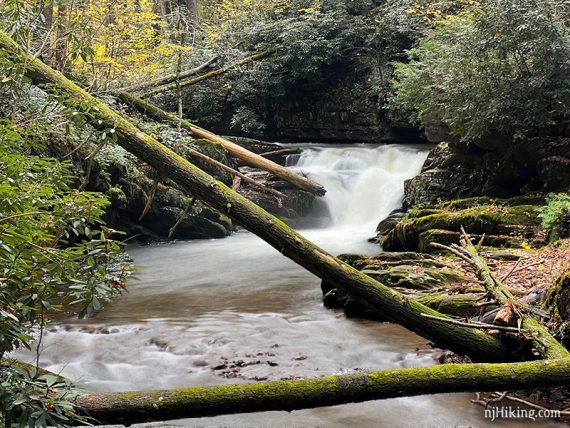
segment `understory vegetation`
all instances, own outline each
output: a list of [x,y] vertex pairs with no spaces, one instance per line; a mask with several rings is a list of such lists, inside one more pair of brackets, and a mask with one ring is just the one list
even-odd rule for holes
[[[182,115],[225,133],[271,138],[279,135],[279,125],[285,110],[302,110],[312,95],[338,88],[345,117],[365,107],[388,127],[422,130],[442,129],[449,139],[468,148],[487,140],[506,142],[504,153],[516,150],[516,143],[541,135],[566,137],[570,112],[570,1],[566,0],[277,0],[217,0],[211,1],[137,0],[0,0],[0,29],[28,51],[134,121],[146,121],[116,97],[121,90],[170,76],[169,87],[146,97],[180,116],[177,124],[141,123],[140,128],[178,153],[201,148],[229,164],[227,152],[211,142],[190,138],[181,127]],[[58,311],[88,318],[125,290],[131,267],[123,252],[122,232],[111,229],[111,205],[124,207],[135,192],[147,203],[138,208],[143,220],[156,194],[175,205],[168,237],[193,209],[215,238],[228,235],[233,226],[230,220],[200,202],[119,147],[115,128],[93,120],[93,106],[65,107],[67,94],[41,90],[24,75],[28,65],[1,51],[0,60],[0,426],[66,426],[88,421],[76,415],[72,402],[78,391],[66,380],[32,366],[9,364],[9,353],[19,348],[40,348],[44,328]],[[570,196],[566,187],[554,187],[537,213],[551,242],[570,234]],[[196,67],[203,67],[192,79],[212,71],[213,75],[190,83],[181,74]],[[231,185],[233,176],[207,165],[225,183]],[[93,192],[92,174],[106,184]],[[408,214],[405,232],[411,234],[412,215]],[[416,234],[446,229],[432,225]],[[411,239],[416,250],[424,236]],[[474,222],[480,221],[482,210],[477,208]],[[453,240],[459,235],[459,225],[454,225]],[[129,195],[117,183],[134,189]]]

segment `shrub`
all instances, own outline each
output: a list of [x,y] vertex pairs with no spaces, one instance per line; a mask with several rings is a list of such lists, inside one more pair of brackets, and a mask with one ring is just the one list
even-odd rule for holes
[[542,226],[548,230],[549,234],[549,239],[551,242],[556,241],[570,232],[570,194],[564,193],[557,194],[550,194],[547,200],[547,205],[540,209],[539,216],[542,220]]
[[[0,362],[4,355],[20,347],[30,348],[35,332],[44,328],[50,314],[61,309],[63,304],[78,311],[80,317],[88,316],[99,309],[106,300],[123,290],[127,266],[113,263],[114,257],[120,253],[119,243],[109,238],[113,231],[106,228],[101,218],[108,200],[98,194],[74,190],[68,186],[71,176],[70,164],[29,154],[31,149],[37,150],[37,142],[42,140],[41,127],[29,131],[4,121],[0,125]],[[41,376],[32,369],[0,364],[0,411],[6,426],[26,426],[67,425],[76,417],[69,400],[74,397],[68,384],[50,376]]]
[[467,139],[477,139],[497,133],[511,137],[519,137],[560,117],[567,117],[570,111],[570,31],[566,24],[570,3],[551,0],[483,0],[469,12],[444,20],[415,48],[408,52],[410,62],[396,64],[394,107],[408,111],[412,118],[425,126],[443,124],[448,126],[452,134]]

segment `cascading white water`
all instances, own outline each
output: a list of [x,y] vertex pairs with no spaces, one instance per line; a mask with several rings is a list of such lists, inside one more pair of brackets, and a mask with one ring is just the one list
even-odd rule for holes
[[[388,216],[391,211],[401,206],[404,190],[404,181],[413,177],[419,173],[427,155],[426,149],[422,147],[387,145],[383,146],[351,145],[352,146],[307,148],[292,162],[296,162],[293,168],[305,174],[325,187],[328,193],[322,198],[317,200],[311,216],[313,221],[308,221],[305,227],[311,229],[318,223],[322,229],[320,233],[308,232],[318,241],[326,241],[326,234],[341,238],[345,247],[349,241],[355,243],[372,236],[379,221]],[[351,248],[345,248],[340,251],[347,251]],[[326,246],[326,242],[319,242]]]

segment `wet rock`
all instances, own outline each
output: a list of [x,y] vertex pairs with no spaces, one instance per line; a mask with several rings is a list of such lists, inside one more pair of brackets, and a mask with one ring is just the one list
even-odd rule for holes
[[444,208],[418,209],[412,210],[386,235],[381,238],[384,249],[391,251],[424,251],[428,249],[434,235],[446,236],[446,231],[458,233],[463,226],[468,233],[480,235],[493,235],[489,239],[506,246],[511,245],[520,245],[520,241],[515,238],[532,239],[535,244],[544,244],[544,238],[540,226],[540,220],[537,216],[538,205],[516,205],[512,206],[502,205],[495,202],[482,205],[477,205],[464,209]]
[[484,141],[472,142],[442,142],[431,151],[420,175],[406,182],[405,187],[404,207],[408,208],[435,204],[441,201],[475,196],[508,197],[539,191],[543,193],[568,189],[570,185],[570,139],[566,137],[549,136],[538,138],[530,138],[512,143],[500,137],[493,137]]
[[168,343],[165,341],[159,338],[151,338],[148,343],[157,347],[161,350],[166,350],[168,346]]
[[379,223],[376,229],[377,234],[377,238],[371,238],[370,241],[372,242],[376,241],[381,245],[383,244],[377,239],[381,236],[386,236],[397,224],[405,215],[405,211],[402,209],[396,209],[391,212],[386,218]]

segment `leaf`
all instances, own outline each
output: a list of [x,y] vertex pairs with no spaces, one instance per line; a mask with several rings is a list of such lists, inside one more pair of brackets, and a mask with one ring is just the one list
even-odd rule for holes
[[51,375],[43,375],[37,378],[39,379],[37,380],[44,381],[48,387],[50,387],[57,383],[59,380],[57,376]]

